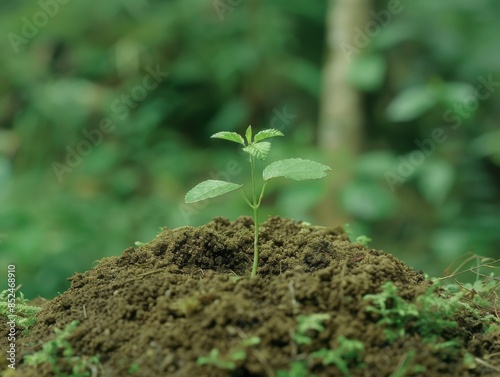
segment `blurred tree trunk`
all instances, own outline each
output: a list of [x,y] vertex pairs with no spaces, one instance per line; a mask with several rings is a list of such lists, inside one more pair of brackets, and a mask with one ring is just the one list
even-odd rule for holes
[[319,120],[318,141],[319,146],[328,156],[330,165],[333,170],[328,176],[328,191],[326,202],[322,203],[316,214],[321,224],[327,224],[331,226],[341,225],[349,221],[339,204],[339,195],[341,190],[352,178],[357,156],[360,152],[362,141],[362,130],[364,121],[362,101],[362,94],[349,84],[348,79],[349,68],[356,54],[346,54],[347,45],[354,48],[358,47],[355,42],[356,28],[363,30],[369,19],[372,0],[330,0],[326,24],[326,58],[323,69],[323,78]]

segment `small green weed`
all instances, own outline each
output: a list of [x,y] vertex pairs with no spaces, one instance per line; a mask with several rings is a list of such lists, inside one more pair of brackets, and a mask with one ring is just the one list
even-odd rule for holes
[[28,304],[29,301],[25,298],[22,292],[13,292],[9,290],[5,290],[0,293],[0,315],[8,318],[15,314],[16,326],[22,329],[24,334],[28,333],[29,328],[36,323],[36,314],[40,311],[41,307],[33,306]]
[[370,242],[372,242],[372,239],[369,237],[365,235],[361,235],[363,236],[358,236],[355,240],[356,243],[359,243],[365,246],[366,247],[368,247]]
[[210,352],[208,356],[202,356],[198,358],[196,363],[200,366],[207,365],[212,365],[216,367],[221,369],[232,370],[236,369],[238,362],[245,360],[247,356],[246,349],[253,346],[260,344],[260,338],[256,336],[254,336],[243,339],[239,346],[234,350],[230,352],[226,355],[221,355],[219,350],[217,348],[213,348]]
[[[359,356],[364,352],[364,344],[360,341],[348,339],[341,335],[337,339],[339,345],[334,349],[326,349],[324,348],[309,354],[307,360],[296,360],[291,363],[289,370],[281,370],[277,372],[277,377],[314,377],[308,370],[308,361],[312,363],[319,358],[324,366],[329,365],[335,365],[338,370],[346,377],[350,377],[349,362],[357,362],[358,366],[363,367]],[[310,336],[311,331],[321,332],[325,329],[323,322],[330,319],[330,315],[325,313],[315,313],[308,315],[299,315],[297,318],[297,328],[292,338],[297,345],[311,344],[312,340]]]
[[[446,330],[455,328],[459,325],[456,320],[458,314],[464,310],[484,323],[483,332],[498,331],[500,320],[498,309],[500,280],[493,272],[485,273],[485,269],[490,271],[498,269],[499,260],[472,255],[466,257],[452,273],[442,278],[433,278],[434,284],[427,289],[424,294],[416,298],[415,304],[408,303],[397,295],[397,290],[392,282],[385,283],[382,287],[382,292],[363,297],[373,303],[365,309],[379,314],[381,318],[377,323],[385,325],[384,331],[388,341],[392,341],[404,335],[406,331],[416,331],[433,350],[440,353],[444,358],[451,354],[457,355],[462,345],[461,339],[454,339],[443,341],[439,338]],[[419,373],[424,370],[420,364],[410,367],[414,354],[409,352],[403,360],[402,364],[390,377],[404,376],[409,370],[413,373]],[[466,353],[463,358],[463,363],[466,368],[473,369],[477,364],[481,364],[493,370],[500,370],[487,362],[489,355],[485,356],[483,360]],[[456,277],[466,273],[475,273],[476,280],[471,283],[460,283]],[[455,284],[442,284],[447,279],[453,280]],[[464,268],[469,263],[475,263],[474,267]]]
[[361,341],[348,339],[343,336],[339,336],[337,339],[339,346],[334,349],[322,349],[312,353],[309,356],[310,359],[315,359],[319,358],[322,362],[323,365],[335,365],[338,370],[341,371],[344,376],[349,377],[351,376],[348,366],[349,362],[356,362],[358,366],[362,368],[364,366],[361,362],[360,356],[365,350],[364,344]]
[[447,329],[455,328],[458,324],[454,317],[461,305],[459,296],[451,297],[445,299],[439,296],[435,291],[440,287],[437,285],[433,285],[426,290],[424,294],[418,297],[415,304],[407,302],[397,295],[397,287],[391,282],[387,282],[382,285],[382,292],[375,294],[365,295],[364,299],[372,301],[372,305],[367,306],[365,310],[379,314],[381,317],[377,323],[385,325],[384,332],[389,343],[405,335],[406,326],[412,321],[412,326],[423,338],[428,343],[436,341],[436,336],[441,334]]
[[277,372],[276,376],[279,377],[315,377],[314,375],[309,373],[306,360],[301,360],[303,361],[293,361],[290,365],[290,369],[288,370],[281,370]]
[[209,180],[201,182],[188,192],[185,197],[185,203],[193,203],[222,195],[235,190],[239,190],[244,200],[253,211],[254,227],[254,257],[251,276],[255,276],[257,272],[259,253],[259,224],[258,213],[265,190],[269,180],[281,177],[298,181],[323,178],[331,168],[325,165],[312,161],[298,158],[281,160],[272,163],[264,168],[262,176],[264,182],[259,193],[257,190],[256,173],[256,160],[265,160],[271,148],[271,143],[263,140],[284,135],[280,131],[273,129],[269,129],[258,132],[254,137],[251,126],[246,129],[245,138],[237,133],[225,131],[216,133],[210,137],[217,138],[237,143],[243,146],[243,151],[249,155],[252,186],[252,195],[250,201],[241,188],[244,185],[218,180]]
[[312,343],[312,339],[309,336],[310,331],[314,330],[321,333],[324,329],[323,322],[330,319],[330,315],[323,313],[314,313],[309,315],[301,315],[297,316],[297,330],[293,335],[293,339],[297,345],[309,344]]
[[386,325],[384,332],[389,342],[392,342],[398,338],[404,336],[406,324],[412,319],[418,317],[419,313],[415,305],[407,303],[407,302],[397,295],[397,287],[391,282],[387,282],[382,285],[382,292],[375,294],[369,294],[364,296],[364,299],[371,301],[372,305],[367,306],[365,310],[369,312],[373,312],[377,314],[381,317],[377,324]]
[[381,317],[377,324],[385,325],[384,332],[388,341],[391,342],[405,335],[407,325],[412,322],[413,327],[423,338],[426,342],[435,342],[436,336],[441,334],[446,329],[454,328],[458,325],[454,317],[461,305],[459,301],[460,297],[452,297],[445,300],[435,292],[439,287],[436,285],[429,287],[424,294],[418,297],[415,304],[409,303],[397,295],[397,287],[391,282],[387,282],[382,285],[382,291],[377,294],[373,294],[365,295],[364,299],[372,301],[372,305],[367,306],[365,310],[379,314]]
[[[451,265],[445,272],[450,273],[445,277],[434,279],[437,285],[447,280],[453,280],[452,284],[441,284],[442,290],[442,295],[448,299],[452,297],[456,298],[466,309],[473,313],[479,318],[489,327],[485,331],[496,328],[500,325],[500,313],[498,309],[500,306],[500,277],[494,272],[499,269],[500,259],[495,260],[490,258],[468,253]],[[463,277],[465,275],[472,275],[474,281],[470,282],[461,282],[456,278],[459,276]],[[472,265],[469,269],[464,267]],[[449,271],[453,269],[451,273]]]
[[418,332],[421,335],[425,338],[434,342],[435,336],[440,334],[446,329],[455,328],[459,325],[454,318],[461,305],[459,295],[452,296],[446,299],[444,299],[437,294],[436,291],[440,287],[437,285],[433,285],[426,290],[424,294],[418,297],[416,301],[419,313],[415,325]]
[[127,370],[128,374],[136,374],[140,369],[140,365],[137,363],[132,363]]
[[[35,366],[44,363],[48,363],[52,366],[54,373],[57,377],[89,377],[97,375],[97,367],[99,360],[98,356],[87,357],[75,356],[73,349],[70,343],[67,339],[71,333],[78,325],[78,321],[73,321],[63,330],[55,328],[56,337],[42,345],[42,350],[33,354],[25,356],[24,359],[27,365]],[[66,370],[71,370],[70,374],[65,373]]]
[[362,244],[363,246],[368,247],[370,242],[372,242],[371,238],[365,235],[360,235],[356,237],[355,238],[353,233],[354,233],[350,224],[346,222],[342,227],[344,231],[348,236],[351,241],[351,242],[358,243]]
[[213,348],[210,352],[208,356],[202,356],[197,359],[197,365],[212,365],[218,368],[232,370],[236,369],[238,361],[244,361],[246,358],[246,352],[243,350],[239,350],[231,352],[225,356],[221,356],[219,351],[217,348]]

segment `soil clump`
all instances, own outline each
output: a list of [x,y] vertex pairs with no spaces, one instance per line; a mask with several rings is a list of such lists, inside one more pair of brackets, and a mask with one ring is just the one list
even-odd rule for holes
[[[301,361],[307,365],[309,376],[324,377],[345,376],[337,367],[308,359],[308,354],[321,349],[336,349],[340,336],[361,341],[365,347],[359,362],[348,361],[351,376],[388,377],[407,363],[407,373],[396,375],[437,377],[500,376],[498,372],[484,365],[470,366],[463,362],[466,352],[478,357],[500,352],[500,333],[484,334],[485,324],[466,310],[455,319],[460,326],[437,335],[434,343],[456,341],[456,346],[439,349],[424,341],[421,331],[409,324],[405,335],[389,343],[378,314],[365,310],[370,303],[364,295],[380,293],[383,282],[392,281],[405,301],[413,302],[431,285],[422,272],[414,270],[390,254],[350,242],[341,228],[329,229],[272,216],[261,227],[258,278],[249,278],[253,254],[253,223],[251,217],[241,217],[233,222],[219,217],[204,226],[166,229],[150,242],[140,247],[126,249],[120,256],[105,258],[90,270],[70,277],[71,287],[64,293],[43,305],[36,324],[30,330],[29,335],[18,339],[18,358],[41,349],[43,343],[54,338],[54,328],[62,329],[75,320],[80,322],[68,339],[75,354],[83,359],[98,355],[97,376],[110,377],[140,376],[145,377],[171,376],[175,377],[276,376],[279,370],[289,370],[292,363]],[[310,344],[297,345],[293,338],[298,317],[324,312],[330,316],[323,323],[324,331],[309,330]],[[197,358],[208,355],[216,348],[222,360],[230,361],[234,353],[244,351],[244,358],[234,359],[234,368],[226,369],[212,365],[197,365]],[[50,364],[27,366],[21,361],[14,376],[33,377],[54,377]],[[260,339],[258,344],[245,346],[245,339]],[[425,372],[419,374],[417,366],[425,367]]]

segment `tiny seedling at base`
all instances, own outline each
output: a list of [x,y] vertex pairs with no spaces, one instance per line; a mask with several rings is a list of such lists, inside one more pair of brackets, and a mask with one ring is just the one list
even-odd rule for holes
[[252,192],[251,201],[246,195],[242,189],[242,184],[235,183],[217,180],[209,180],[201,182],[188,192],[185,197],[185,203],[192,203],[219,196],[238,189],[245,202],[253,209],[254,231],[254,256],[251,277],[256,276],[259,257],[259,229],[258,212],[266,187],[270,179],[282,177],[298,181],[323,178],[331,168],[327,166],[314,161],[297,158],[287,159],[276,161],[267,166],[263,171],[263,184],[259,194],[257,190],[256,171],[256,159],[265,160],[270,150],[271,143],[263,140],[279,136],[284,136],[282,132],[274,129],[268,129],[258,132],[254,137],[251,126],[246,129],[245,139],[237,133],[225,131],[214,134],[210,138],[217,138],[235,142],[243,146],[243,151],[249,155],[249,159],[251,170]]

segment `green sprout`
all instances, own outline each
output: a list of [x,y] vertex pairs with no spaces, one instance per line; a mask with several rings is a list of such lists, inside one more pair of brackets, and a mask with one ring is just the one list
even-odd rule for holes
[[[25,356],[24,360],[27,365],[34,366],[45,363],[52,365],[54,374],[58,377],[89,377],[97,375],[98,371],[99,356],[95,355],[90,357],[84,356],[76,356],[71,344],[67,339],[79,324],[75,319],[62,330],[55,328],[55,338],[44,343],[41,350],[32,354]],[[71,370],[70,375],[63,370]]]
[[323,365],[334,365],[341,371],[344,376],[348,377],[352,376],[349,370],[348,362],[352,361],[356,362],[359,367],[365,367],[361,362],[361,355],[365,350],[364,344],[361,341],[348,339],[342,335],[336,338],[340,346],[334,349],[322,349],[314,352],[309,355],[309,358],[313,359],[317,358],[321,360]]
[[223,356],[217,348],[213,348],[208,356],[201,356],[197,358],[196,364],[200,366],[207,365],[212,365],[220,369],[235,370],[237,367],[237,363],[245,360],[247,356],[247,349],[251,347],[259,345],[261,341],[260,337],[256,336],[252,336],[242,340],[241,344],[235,349]]
[[[16,326],[23,329],[23,334],[27,334],[30,327],[36,323],[36,314],[42,309],[39,307],[30,305],[28,300],[24,297],[23,292],[18,292],[17,296],[13,297],[16,289],[8,289],[0,292],[0,315],[10,319],[15,317]],[[15,300],[15,304],[8,301]],[[15,308],[15,316],[13,316],[14,312],[14,306]]]
[[281,370],[277,371],[277,377],[315,377],[315,375],[311,374],[310,373],[307,366],[307,361],[305,360],[302,360],[298,361],[293,361],[290,365],[290,370]]
[[377,323],[388,326],[383,329],[387,339],[391,343],[397,339],[405,335],[405,327],[410,321],[419,316],[419,312],[415,305],[407,302],[396,293],[398,289],[393,282],[389,281],[381,285],[382,291],[376,294],[368,294],[363,297],[366,300],[372,301],[372,305],[366,306],[365,311],[369,312],[373,312],[377,314],[381,317]]
[[237,362],[246,360],[246,352],[243,350],[239,350],[232,352],[224,358],[220,354],[218,348],[213,348],[208,356],[203,356],[198,358],[196,363],[200,366],[207,365],[212,365],[218,368],[222,369],[235,370],[237,367]]
[[209,180],[201,182],[188,192],[185,197],[185,203],[193,203],[222,195],[235,190],[239,190],[244,200],[253,211],[254,229],[254,256],[251,277],[256,276],[259,257],[259,227],[258,212],[265,190],[267,183],[273,178],[282,177],[298,181],[323,178],[331,168],[318,162],[297,158],[287,159],[276,161],[267,166],[263,171],[263,184],[259,194],[257,190],[256,171],[256,160],[265,160],[270,150],[271,143],[263,140],[279,136],[284,136],[282,132],[274,129],[268,129],[258,132],[254,137],[251,126],[246,129],[245,139],[237,133],[225,131],[214,134],[210,138],[217,138],[235,142],[243,146],[243,151],[249,155],[249,160],[251,169],[252,191],[251,202],[241,188],[244,185],[235,183],[217,180]]
[[297,326],[297,331],[292,336],[297,345],[307,344],[311,344],[312,340],[309,336],[310,331],[313,330],[317,331],[318,333],[322,332],[325,328],[322,323],[330,319],[330,315],[326,313],[314,313],[309,315],[299,315],[297,318],[298,323]]

